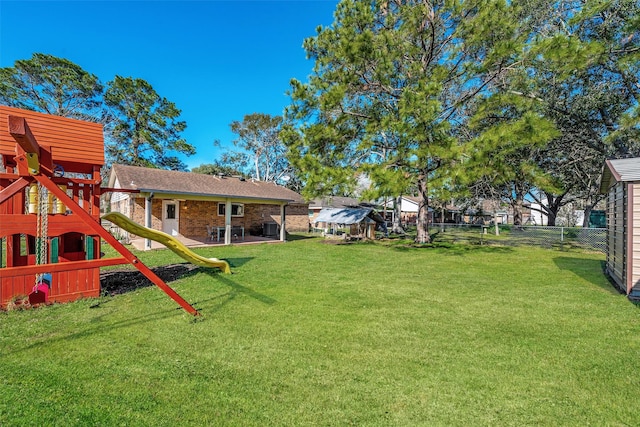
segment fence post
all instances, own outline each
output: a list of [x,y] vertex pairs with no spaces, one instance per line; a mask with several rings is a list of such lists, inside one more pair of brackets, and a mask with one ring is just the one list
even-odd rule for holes
[[565,227],[561,227],[561,242],[565,241],[564,240],[564,233],[563,228]]

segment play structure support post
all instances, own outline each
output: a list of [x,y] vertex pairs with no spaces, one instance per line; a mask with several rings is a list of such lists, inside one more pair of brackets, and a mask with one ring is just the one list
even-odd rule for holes
[[[152,228],[152,203],[153,193],[145,197],[145,227]],[[153,247],[151,241],[149,238],[145,238],[144,245],[144,250],[149,250]]]
[[106,230],[89,214],[47,177],[42,175],[35,175],[34,178],[51,192],[71,210],[73,214],[77,215],[101,237],[117,251],[138,270],[176,302],[186,311],[195,316],[199,314],[195,308],[193,307],[170,287],[151,270],[136,257],[122,244]]

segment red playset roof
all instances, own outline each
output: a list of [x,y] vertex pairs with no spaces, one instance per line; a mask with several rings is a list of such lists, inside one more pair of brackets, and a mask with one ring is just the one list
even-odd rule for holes
[[8,116],[24,117],[27,121],[29,128],[41,146],[50,147],[54,163],[63,167],[66,172],[91,173],[94,166],[102,166],[104,162],[104,150],[103,127],[99,124],[56,116],[4,106],[0,106],[0,153],[4,158],[5,162],[12,162],[16,152],[16,141],[8,131]]

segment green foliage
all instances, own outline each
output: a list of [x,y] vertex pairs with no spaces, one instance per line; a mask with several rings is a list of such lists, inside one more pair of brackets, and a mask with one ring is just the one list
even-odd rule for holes
[[97,122],[103,120],[102,98],[103,86],[95,75],[89,73],[76,64],[66,59],[40,53],[34,53],[31,59],[17,60],[13,67],[0,68],[0,104],[61,116]]
[[106,153],[109,164],[113,162],[185,171],[186,165],[171,152],[192,155],[196,149],[179,136],[186,127],[186,123],[179,120],[180,110],[171,102],[159,96],[148,82],[140,79],[117,77],[108,83],[106,92],[97,77],[68,60],[36,52],[31,59],[15,61],[14,67],[0,68],[0,104],[72,118],[103,123],[106,131]]
[[245,115],[242,121],[233,121],[230,125],[231,130],[238,136],[233,142],[235,146],[240,147],[243,151],[228,151],[222,155],[220,162],[245,172],[246,175],[252,176],[258,180],[283,183],[289,178],[292,172],[286,157],[286,148],[280,138],[282,116],[272,116],[261,112]]
[[117,76],[108,85],[105,95],[105,104],[111,108],[113,119],[109,127],[109,134],[111,138],[106,147],[107,153],[112,161],[117,163],[176,170],[186,170],[186,165],[170,152],[177,152],[192,156],[196,149],[179,136],[186,127],[186,123],[178,119],[181,112],[173,103],[159,96],[148,82],[141,79]]
[[[640,351],[638,308],[614,291],[601,272],[601,255],[536,249],[446,245],[427,249],[373,244],[331,245],[309,238],[278,245],[255,245],[196,249],[200,255],[228,259],[234,268],[231,276],[200,268],[168,284],[200,309],[202,319],[196,322],[156,287],[146,287],[127,294],[20,312],[0,313],[0,425],[232,425],[253,426],[276,425],[635,425],[638,409],[615,396],[632,396],[640,384],[623,360]],[[153,266],[182,262],[172,251],[135,252],[142,261]]]
[[469,122],[469,127],[477,136],[470,141],[465,148],[466,161],[463,166],[467,169],[466,178],[471,181],[486,179],[493,188],[508,188],[510,183],[522,180],[528,186],[539,188],[554,188],[550,178],[537,162],[534,153],[545,148],[548,142],[559,135],[553,123],[535,111],[535,101],[507,92],[499,92],[479,100],[475,104],[476,111]]
[[244,176],[244,174],[238,170],[233,168],[233,167],[216,162],[212,164],[201,164],[200,166],[192,168],[191,172],[204,174],[215,175],[238,176]]
[[[513,5],[505,1],[493,0],[477,3],[437,1],[432,3],[417,2],[357,1],[349,0],[339,3],[333,26],[319,29],[317,36],[306,40],[304,45],[309,57],[316,62],[314,73],[306,84],[293,80],[291,93],[292,103],[287,112],[289,126],[284,135],[290,150],[291,161],[309,185],[305,190],[309,196],[352,190],[358,176],[365,173],[372,182],[368,196],[395,196],[416,189],[422,199],[445,197],[454,190],[456,180],[465,173],[460,157],[469,141],[462,131],[468,118],[470,104],[490,89],[492,83],[518,64],[526,37],[519,33]],[[514,145],[530,144],[526,137],[549,135],[547,130],[537,131],[536,126],[549,127],[531,115],[522,115],[517,135],[509,142]],[[425,207],[418,219],[419,226],[418,241],[428,241]]]
[[[637,120],[632,117],[638,106],[638,61],[630,60],[628,69],[626,59],[637,55],[638,47],[637,31],[633,29],[639,12],[637,1],[592,1],[582,2],[537,0],[513,3],[517,18],[519,39],[525,40],[519,61],[491,87],[490,96],[501,102],[476,106],[482,120],[471,121],[472,131],[494,119],[513,121],[529,110],[536,117],[541,128],[529,134],[518,132],[514,136],[532,142],[521,149],[507,150],[497,145],[484,156],[487,173],[475,184],[477,196],[497,195],[513,205],[527,193],[541,204],[552,222],[562,205],[578,200],[585,206],[594,206],[600,199],[598,183],[605,158],[639,155]],[[541,143],[536,136],[547,138],[547,143]],[[494,168],[496,162],[509,167]],[[500,103],[510,97],[506,105]]]

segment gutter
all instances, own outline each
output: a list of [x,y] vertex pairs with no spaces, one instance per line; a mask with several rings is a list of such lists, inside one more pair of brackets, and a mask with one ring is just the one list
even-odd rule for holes
[[272,198],[253,196],[246,196],[223,194],[201,193],[184,192],[176,191],[167,191],[155,189],[150,189],[140,188],[137,190],[141,193],[145,193],[150,194],[150,193],[175,195],[192,196],[212,198],[216,197],[224,199],[240,199],[261,200],[265,200],[291,203],[296,201],[292,199],[286,199]]

